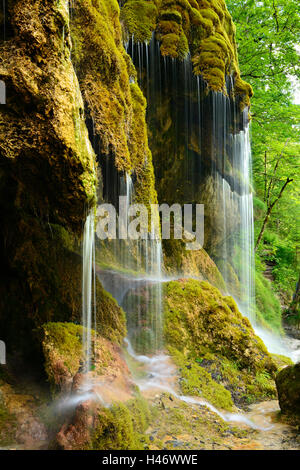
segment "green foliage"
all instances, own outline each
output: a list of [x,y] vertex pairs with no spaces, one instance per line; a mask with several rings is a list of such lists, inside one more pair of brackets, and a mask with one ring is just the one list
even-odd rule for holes
[[289,303],[295,289],[299,274],[298,275],[297,236],[295,232],[298,227],[291,228],[290,233],[285,235],[277,229],[276,222],[271,222],[269,229],[265,231],[262,241],[257,252],[262,261],[261,266],[261,270],[263,270],[266,262],[272,264],[272,274],[273,278],[272,285],[273,289],[282,297],[283,301],[287,304]]
[[256,307],[257,320],[265,327],[271,329],[275,332],[282,332],[281,321],[281,308],[280,303],[276,295],[272,289],[272,286],[269,280],[264,277],[263,273],[256,271],[255,276]]

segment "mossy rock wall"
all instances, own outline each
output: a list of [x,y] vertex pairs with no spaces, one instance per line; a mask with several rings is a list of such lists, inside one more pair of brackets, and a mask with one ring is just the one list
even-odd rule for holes
[[85,204],[94,200],[96,179],[94,154],[88,140],[88,135],[83,115],[83,104],[77,80],[70,57],[69,15],[64,3],[55,1],[43,2],[30,2],[19,0],[8,5],[12,34],[9,39],[0,42],[1,55],[0,70],[0,79],[6,83],[7,103],[0,108],[0,121],[1,125],[0,146],[2,164],[0,178],[2,190],[8,189],[10,198],[3,198],[17,209],[33,213],[42,218],[64,224],[80,231]]
[[71,26],[71,33],[73,44],[73,58],[85,104],[89,126],[90,136],[99,162],[103,169],[104,185],[104,193],[106,197],[110,190],[109,185],[114,171],[124,174],[134,174],[137,202],[142,202],[146,204],[157,202],[151,153],[148,144],[147,128],[145,119],[146,101],[136,82],[136,72],[131,60],[124,48],[122,40],[122,32],[119,17],[119,6],[117,0],[77,0],[74,4]]
[[[26,2],[20,0],[6,3],[6,40],[1,40],[0,79],[5,82],[8,102],[0,107],[0,200],[1,217],[0,238],[1,281],[0,322],[1,339],[6,342],[8,357],[20,350],[39,358],[39,344],[35,337],[34,330],[47,321],[81,321],[81,261],[79,246],[86,209],[95,203],[98,167],[86,123],[89,113],[85,91],[81,79],[79,84],[72,62],[78,49],[72,48],[68,2],[47,1]],[[135,71],[120,42],[120,26],[118,20],[118,5],[113,2],[107,12],[106,22],[110,21],[110,34],[114,36],[120,50],[118,58],[126,68],[126,76],[121,79],[122,71],[117,67],[121,84],[119,90],[123,95],[134,96],[129,107],[126,132],[131,132],[136,148],[149,157],[146,164],[132,151],[131,167],[140,165],[140,193],[144,196],[149,193],[155,203],[153,172],[146,136],[145,115],[145,101],[139,90],[129,85],[129,70]],[[104,336],[119,343],[125,334],[125,322],[124,313],[97,282],[98,315],[96,323]],[[96,46],[97,58],[94,53],[89,56],[92,64],[102,64],[100,55],[104,53],[104,44],[96,44],[91,41],[91,50]],[[101,13],[88,2],[98,19]],[[108,81],[102,66],[101,79]],[[111,131],[109,124],[104,122],[107,134]],[[113,77],[112,64],[108,73]],[[77,1],[78,9],[84,7]],[[85,15],[85,22],[92,17]],[[92,69],[88,79],[92,80]],[[111,50],[108,43],[105,50]],[[86,40],[91,39],[87,33]]]
[[164,257],[164,265],[167,272],[172,275],[179,273],[179,276],[183,277],[188,276],[199,278],[201,280],[206,280],[216,287],[218,287],[222,292],[226,292],[226,286],[222,275],[214,262],[203,248],[198,250],[186,250],[184,244],[181,240],[176,240],[172,239],[163,241]]
[[[59,225],[43,225],[35,219],[30,218],[19,220],[16,230],[13,259],[6,274],[5,280],[2,284],[3,293],[0,303],[0,321],[2,338],[6,340],[9,355],[20,349],[29,353],[39,352],[39,343],[36,338],[35,330],[45,322],[54,321],[74,321],[80,324],[82,316],[82,259],[80,254],[80,248],[74,237]],[[97,328],[101,335],[116,343],[120,343],[126,334],[126,321],[124,312],[115,301],[103,288],[100,281],[96,278],[96,296],[97,300],[96,311]]]
[[161,55],[184,60],[190,52],[194,67],[194,73],[202,76],[212,90],[225,92],[225,75],[232,75],[235,80],[235,94],[242,96],[243,105],[249,105],[249,99],[252,95],[252,88],[240,78],[235,39],[235,27],[224,0],[149,0],[126,0],[121,10],[121,16],[125,29],[125,35],[137,42],[149,42],[154,32],[160,43]]
[[0,108],[0,210],[1,214],[0,239],[1,279],[0,326],[2,339],[6,341],[8,356],[19,348],[33,349],[32,328],[55,315],[59,320],[72,313],[77,300],[77,291],[72,292],[73,283],[72,272],[74,260],[63,232],[63,227],[78,236],[81,232],[85,207],[95,202],[96,174],[95,156],[88,138],[88,132],[85,124],[83,103],[77,79],[70,57],[69,13],[66,2],[17,0],[6,4],[6,40],[0,40],[0,79],[5,82],[7,101]]

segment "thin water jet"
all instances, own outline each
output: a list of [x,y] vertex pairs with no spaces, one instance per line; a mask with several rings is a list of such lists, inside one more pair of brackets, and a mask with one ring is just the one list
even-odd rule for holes
[[83,353],[85,360],[84,368],[85,372],[89,372],[91,368],[92,348],[92,328],[94,328],[96,316],[96,302],[95,253],[95,224],[94,209],[92,209],[87,216],[84,227],[82,250],[82,314],[83,336]]

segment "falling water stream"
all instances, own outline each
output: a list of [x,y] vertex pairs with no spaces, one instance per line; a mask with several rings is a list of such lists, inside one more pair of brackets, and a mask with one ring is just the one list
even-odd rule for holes
[[[126,45],[127,51],[131,56],[138,72],[139,83],[148,101],[147,119],[150,130],[150,147],[152,152],[157,181],[158,197],[160,202],[187,204],[204,203],[205,219],[205,249],[216,263],[224,278],[228,291],[237,301],[242,312],[255,324],[253,209],[251,177],[251,151],[249,133],[248,108],[241,112],[238,100],[233,98],[234,81],[231,76],[226,78],[227,96],[223,93],[208,91],[202,78],[194,75],[190,55],[182,61],[160,56],[160,43],[153,37],[149,44],[136,43],[131,39]],[[167,186],[164,181],[171,181]]]
[[91,368],[92,346],[92,328],[94,328],[94,323],[96,316],[96,308],[95,261],[95,224],[94,211],[92,208],[87,217],[84,227],[84,231],[82,247],[82,313],[83,335],[83,350],[85,361],[85,369],[87,373]]
[[[162,310],[162,248],[160,236],[157,230],[152,229],[152,233],[148,233],[146,237],[135,240],[123,240],[118,238],[108,243],[114,253],[114,258],[118,265],[110,268],[98,269],[97,274],[105,289],[113,295],[126,312],[129,337],[137,351],[154,353],[163,347],[162,331],[163,327]],[[127,225],[131,222],[128,213],[129,206],[136,201],[133,182],[129,175],[120,176],[120,196],[125,197],[124,207],[126,211]]]

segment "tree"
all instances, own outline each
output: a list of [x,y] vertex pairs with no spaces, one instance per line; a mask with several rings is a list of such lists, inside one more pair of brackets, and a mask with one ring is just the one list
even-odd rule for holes
[[[269,167],[267,156],[267,150],[265,150],[264,155],[264,202],[266,203],[267,209],[255,246],[256,251],[262,238],[267,224],[273,210],[275,206],[281,198],[286,188],[289,183],[293,182],[293,179],[288,176],[282,185],[282,178],[278,177],[278,172],[280,164],[284,157],[284,152],[287,145],[288,145],[289,139],[287,139],[285,143],[279,156],[275,160],[275,164],[271,175],[268,177],[268,165]],[[279,192],[272,198],[274,195],[274,188],[281,184]]]
[[251,109],[252,123],[251,127],[253,163],[253,184],[255,192],[255,225],[257,254],[263,263],[271,258],[274,262],[274,286],[282,296],[283,289],[286,303],[292,295],[298,277],[297,258],[299,251],[299,234],[297,216],[300,212],[299,193],[300,189],[299,176],[300,146],[300,106],[294,103],[294,95],[295,81],[299,83],[300,71],[299,48],[300,40],[299,0],[265,0],[260,2],[252,0],[227,0],[226,3],[236,25],[236,38],[242,78],[250,83],[254,90],[254,96],[251,101]]

